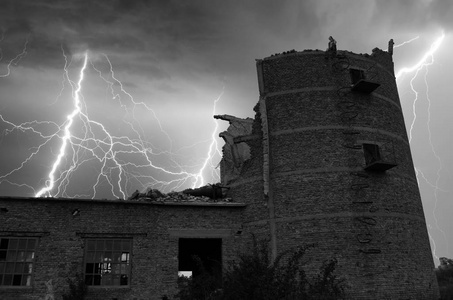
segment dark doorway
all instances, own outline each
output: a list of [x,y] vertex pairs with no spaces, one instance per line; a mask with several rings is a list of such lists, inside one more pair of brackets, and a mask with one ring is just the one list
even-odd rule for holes
[[222,238],[179,238],[179,250],[178,254],[179,266],[179,272],[191,272],[194,278],[200,275],[204,271],[216,277],[217,281],[221,284],[222,268]]

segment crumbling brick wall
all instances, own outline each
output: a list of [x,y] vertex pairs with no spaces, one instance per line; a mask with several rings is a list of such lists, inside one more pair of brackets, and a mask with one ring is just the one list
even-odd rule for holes
[[[372,55],[360,55],[340,50],[334,55],[321,51],[292,52],[273,56],[257,61],[260,97],[250,142],[252,157],[247,163],[251,167],[243,171],[240,178],[231,184],[230,196],[240,198],[249,205],[244,213],[245,227],[252,233],[270,241],[272,250],[277,253],[303,245],[314,243],[316,247],[309,254],[309,270],[314,273],[324,259],[335,258],[339,261],[338,275],[346,280],[348,299],[398,299],[402,297],[414,299],[437,299],[438,293],[427,230],[395,79],[391,54],[375,48]],[[381,152],[380,160],[394,167],[384,171],[366,171],[365,144],[377,145]],[[381,84],[373,92],[353,91],[351,69],[360,70],[368,82]],[[269,163],[265,163],[265,147],[269,148]],[[262,118],[266,118],[268,129],[263,129]],[[265,192],[267,171],[269,191]],[[263,136],[264,130],[268,130],[268,141]]]
[[129,201],[86,200],[39,198],[12,198],[0,197],[0,237],[26,236],[38,238],[34,265],[32,286],[28,287],[0,287],[0,300],[43,299],[47,291],[45,283],[52,279],[55,299],[59,299],[63,293],[68,291],[67,279],[74,279],[76,274],[83,274],[84,268],[85,238],[127,238],[132,240],[132,249],[130,287],[90,287],[87,299],[115,299],[122,300],[135,299],[139,300],[150,299],[160,300],[164,294],[171,298],[177,291],[178,259],[178,241],[180,237],[205,238],[222,238],[223,262],[225,266],[234,258],[242,243],[241,232],[241,214],[244,206],[236,203],[200,203],[195,201],[187,203],[160,203]]

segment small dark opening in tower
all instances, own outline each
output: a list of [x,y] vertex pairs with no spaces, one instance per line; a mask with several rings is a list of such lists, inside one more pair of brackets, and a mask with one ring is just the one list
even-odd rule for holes
[[178,257],[179,263],[179,274],[186,276],[191,276],[194,278],[201,275],[205,272],[211,275],[215,278],[218,285],[220,288],[222,275],[222,238],[179,238],[179,245]]
[[357,83],[359,80],[364,79],[365,79],[365,74],[363,70],[356,69],[352,69],[351,67],[350,71],[351,81],[353,85]]
[[377,89],[380,85],[379,83],[371,81],[366,79],[364,70],[362,70],[350,68],[350,73],[352,85],[352,90],[355,91],[368,94],[372,92]]
[[381,150],[378,145],[374,144],[363,144],[363,148],[365,160],[365,170],[370,171],[380,172],[384,172],[387,170],[397,166],[396,162],[393,160],[389,160],[388,153],[383,156]]
[[379,146],[375,144],[363,144],[363,148],[365,159],[366,165],[369,165],[377,161],[379,161],[381,160],[381,156],[379,148]]

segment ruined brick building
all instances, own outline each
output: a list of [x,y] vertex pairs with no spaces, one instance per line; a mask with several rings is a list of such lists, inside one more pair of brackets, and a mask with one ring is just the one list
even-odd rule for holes
[[269,241],[271,256],[299,246],[314,243],[315,248],[307,254],[307,270],[316,270],[324,260],[335,257],[338,261],[337,273],[347,284],[348,299],[438,299],[438,291],[424,215],[396,84],[390,44],[389,51],[374,49],[371,55],[339,51],[332,47],[327,51],[292,51],[257,60],[257,67],[260,99],[255,108],[255,119],[241,119],[226,115],[215,116],[231,123],[229,129],[221,134],[225,141],[221,169],[222,187],[211,187],[212,199],[197,196],[198,190],[187,192],[193,196],[160,195],[155,191],[123,201],[40,198],[0,198],[0,299],[42,299],[46,296],[59,296],[67,288],[66,279],[81,273],[89,287],[89,299],[162,299],[163,295],[174,296],[178,271],[195,271],[191,257],[194,253],[207,263],[209,269],[218,272],[241,251],[249,249],[252,235]]

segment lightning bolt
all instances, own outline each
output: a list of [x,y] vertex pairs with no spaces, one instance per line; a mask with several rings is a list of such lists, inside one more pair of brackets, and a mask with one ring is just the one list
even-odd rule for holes
[[405,41],[399,44],[393,46],[394,49],[405,45],[414,41],[418,39],[420,37],[418,36],[415,37],[407,41]]
[[[438,164],[437,173],[435,183],[430,182],[419,168],[415,168],[418,181],[419,179],[419,174],[434,190],[434,197],[435,199],[432,214],[435,221],[436,229],[441,232],[447,245],[447,252],[448,250],[448,241],[445,233],[439,226],[435,212],[437,208],[439,191],[444,191],[439,186],[440,174],[442,170],[442,162],[434,147],[432,140],[432,134],[430,126],[431,120],[431,100],[429,94],[429,85],[427,80],[429,67],[434,63],[434,55],[441,45],[445,36],[444,31],[431,45],[428,51],[424,54],[420,60],[410,67],[403,68],[397,72],[396,77],[397,82],[403,78],[407,74],[413,74],[409,82],[411,90],[414,95],[414,99],[412,103],[412,109],[413,119],[410,126],[409,135],[409,142],[412,142],[412,135],[417,118],[416,109],[416,105],[419,98],[419,92],[414,86],[414,82],[422,70],[425,70],[423,79],[426,90],[425,96],[428,102],[428,107],[427,111],[428,119],[426,123],[428,131],[428,141],[431,148],[431,151],[436,159]],[[436,252],[437,247],[435,241],[429,232],[429,237],[433,245],[433,255],[436,260],[438,259]],[[398,46],[404,45],[418,38],[417,36],[416,38],[400,44]],[[428,228],[432,229],[431,225],[428,224]]]
[[[171,146],[170,149],[171,150],[173,142],[169,135],[163,128],[159,119],[156,115],[153,109],[143,102],[136,102],[133,96],[124,89],[122,82],[115,77],[115,73],[113,69],[113,66],[110,60],[106,54],[102,53],[102,55],[108,63],[110,76],[113,81],[111,81],[103,76],[101,71],[97,69],[93,63],[91,63],[93,68],[98,72],[99,76],[108,84],[110,92],[112,95],[112,99],[117,99],[121,107],[125,110],[126,115],[131,114],[135,118],[135,110],[137,106],[143,106],[148,112],[152,114],[154,118],[158,123],[159,128],[162,133],[166,136],[169,141]],[[116,93],[113,88],[117,84],[120,88],[120,92],[125,94],[131,102],[133,106],[132,110],[128,109],[128,106],[122,102],[121,98],[120,93]],[[139,124],[140,129],[136,129],[133,124],[129,123],[135,133],[140,136],[143,135],[143,130]]]
[[[203,174],[209,163],[212,171],[212,177],[216,179],[217,181],[220,180],[220,176],[215,165],[213,163],[213,159],[216,154],[222,156],[221,152],[220,152],[217,140],[216,135],[219,126],[218,121],[214,118],[215,126],[211,135],[211,142],[209,146],[209,150],[205,159],[202,166],[196,176],[196,180],[192,188],[205,185],[205,181],[203,175]],[[222,91],[218,97],[214,101],[212,116],[216,115],[216,106],[218,102],[224,94],[225,86]]]
[[[71,132],[70,130],[75,118],[81,111],[81,95],[82,83],[84,79],[84,73],[87,66],[88,58],[88,53],[85,51],[83,65],[80,71],[76,89],[74,92],[74,110],[67,117],[67,121],[64,127],[64,135],[62,138],[62,144],[58,155],[48,176],[48,180],[45,187],[36,193],[35,197],[40,197],[41,195],[49,193],[53,189],[55,182],[55,173],[62,159],[65,155],[67,144],[71,137]],[[67,69],[65,65],[65,72],[67,76]]]
[[432,231],[432,228],[430,224],[427,224],[427,225],[430,230],[428,230],[428,234],[429,238],[430,241],[433,246],[432,249],[432,254],[435,259],[436,262],[437,260],[438,262],[439,258],[436,254],[436,243],[430,232],[431,229]]
[[[18,167],[0,176],[0,182],[22,187],[26,187],[34,191],[36,197],[48,196],[59,197],[88,197],[95,198],[100,188],[107,186],[113,196],[117,198],[126,199],[128,193],[134,190],[138,187],[143,190],[150,187],[164,189],[168,187],[177,189],[188,183],[194,188],[205,184],[206,180],[203,174],[207,169],[212,168],[211,178],[218,179],[219,175],[213,162],[214,156],[220,153],[215,135],[218,130],[217,120],[210,139],[207,154],[197,172],[188,172],[177,160],[178,155],[172,152],[173,142],[169,135],[165,131],[155,113],[147,104],[135,100],[131,94],[126,91],[123,84],[117,77],[113,69],[113,64],[105,53],[99,56],[108,64],[108,72],[102,72],[96,65],[92,57],[100,57],[90,54],[87,50],[82,56],[83,63],[78,73],[78,79],[76,83],[70,79],[69,70],[71,63],[62,48],[64,60],[62,88],[54,103],[58,102],[63,96],[63,92],[68,84],[71,90],[72,110],[62,125],[48,121],[35,121],[18,124],[9,121],[0,115],[1,121],[11,127],[2,133],[6,135],[14,131],[27,132],[32,132],[37,135],[43,140]],[[123,111],[123,117],[121,121],[131,129],[134,137],[113,135],[104,124],[91,118],[88,113],[88,108],[83,96],[83,88],[89,70],[93,70],[107,86],[107,90],[113,101],[119,104]],[[31,185],[13,182],[8,179],[12,174],[19,171],[42,151],[44,147],[49,147],[54,139],[60,142],[57,154],[43,186],[37,193]],[[95,163],[100,165],[100,169],[92,187],[92,191],[87,194],[68,194],[67,190],[74,175],[79,170]],[[160,150],[152,143],[146,140],[145,131],[137,120],[136,112],[145,110],[158,123],[158,131],[165,136],[169,144],[169,150]],[[164,157],[172,164],[171,168],[161,166],[156,159]],[[223,95],[223,90],[214,102],[213,114],[215,114],[216,105]],[[20,53],[9,64],[17,63],[24,54]],[[46,135],[43,130],[36,129],[45,125],[51,133]],[[193,170],[195,166],[188,166]],[[142,161],[138,163],[133,161]]]
[[[120,106],[124,108],[126,114],[131,114],[135,120],[135,106],[142,106],[153,115],[157,122],[160,130],[166,136],[170,143],[170,150],[162,152],[171,156],[175,155],[171,151],[173,142],[167,132],[163,128],[154,111],[147,105],[143,102],[136,102],[130,93],[126,92],[121,81],[116,78],[113,70],[113,66],[107,55],[102,54],[107,61],[109,66],[111,80],[103,76],[101,71],[99,70],[92,64],[94,69],[99,73],[99,75],[109,86],[110,91],[113,99],[119,100]],[[208,148],[207,156],[202,165],[197,173],[177,172],[179,173],[170,172],[161,168],[160,170],[173,175],[185,175],[192,178],[193,183],[192,188],[205,185],[206,183],[203,173],[208,166],[212,169],[211,177],[215,180],[219,180],[219,175],[213,163],[214,156],[217,154],[221,154],[218,148],[217,140],[215,135],[218,131],[218,124],[215,119],[215,125],[211,137],[211,142]],[[127,105],[123,103],[119,94],[114,92],[113,86],[119,85],[121,92],[127,95],[128,99],[132,102],[133,106],[132,110],[127,109]],[[133,124],[129,123],[134,132],[140,137],[139,141],[142,142],[143,128],[135,128]],[[215,113],[217,103],[221,98],[224,92],[224,87],[219,96],[214,100],[213,111],[213,116]],[[172,158],[170,159],[179,167],[183,169],[181,165]],[[150,166],[155,167],[150,159],[147,160]],[[147,147],[143,144],[141,144],[142,149]],[[153,145],[151,149],[155,149],[157,147]],[[178,189],[182,185],[177,185]],[[179,181],[182,183],[185,181]]]
[[[396,76],[395,76],[397,80],[403,75],[408,73],[412,73],[415,71],[419,70],[428,65],[432,64],[433,63],[428,63],[430,58],[432,62],[433,60],[433,56],[434,54],[438,49],[441,45],[445,36],[445,32],[442,32],[441,36],[434,41],[431,45],[429,50],[425,53],[419,61],[412,66],[403,68],[397,72]],[[401,45],[408,43],[409,41],[402,43]]]
[[[11,66],[13,65],[17,65],[20,61],[20,60],[26,56],[27,52],[28,38],[27,38],[24,44],[22,52],[18,54],[13,58],[6,64],[6,73],[2,74],[0,74],[0,78],[9,76],[11,72]],[[0,62],[2,61],[3,57],[3,52],[1,48],[0,49]],[[2,42],[4,38],[4,34],[2,32],[2,38],[1,36],[0,42]]]
[[434,60],[434,54],[438,49],[442,43],[445,36],[444,32],[442,32],[442,35],[434,41],[430,48],[417,63],[412,66],[413,67],[403,68],[397,72],[396,77],[397,82],[403,75],[410,73],[416,73],[412,77],[410,81],[410,86],[412,91],[415,95],[415,98],[413,102],[413,108],[412,112],[414,117],[410,127],[409,134],[409,143],[412,139],[412,132],[415,122],[417,118],[416,111],[415,107],[418,99],[418,93],[413,84],[414,80],[418,77],[419,72],[424,68],[428,69],[429,66],[433,64]]

